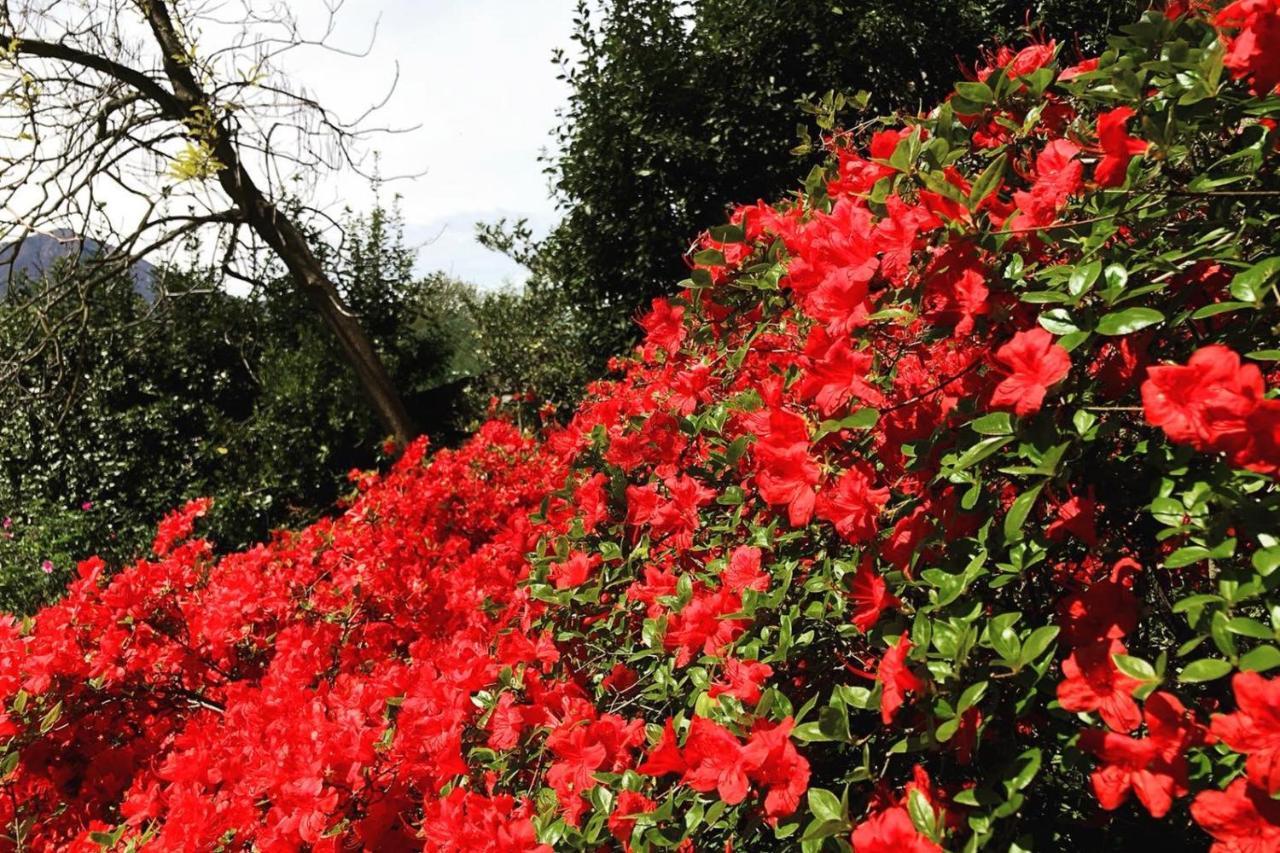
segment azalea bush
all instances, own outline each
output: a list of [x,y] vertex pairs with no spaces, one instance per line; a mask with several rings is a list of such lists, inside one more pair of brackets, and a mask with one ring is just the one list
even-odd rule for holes
[[888,851],[1172,848],[1264,852],[1280,842],[1280,594],[1280,452],[1277,140],[1280,2],[1247,0],[1150,12],[1095,57],[1068,59],[1053,42],[995,53],[938,108],[829,135],[830,157],[790,199],[745,207],[700,239],[685,290],[644,315],[645,341],[564,425],[533,434],[494,420],[456,451],[410,446],[387,475],[352,473],[354,491],[343,515],[221,559],[198,534],[209,504],[198,500],[164,518],[149,557],[109,577],[101,560],[84,561],[64,600],[27,620],[0,623],[0,819],[12,849],[773,849]]

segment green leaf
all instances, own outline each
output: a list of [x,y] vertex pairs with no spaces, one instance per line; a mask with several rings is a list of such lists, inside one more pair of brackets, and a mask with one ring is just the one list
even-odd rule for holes
[[1058,626],[1049,625],[1038,627],[1025,639],[1019,660],[1020,666],[1025,666],[1037,659],[1054,641],[1058,635],[1060,630]]
[[1114,654],[1112,658],[1117,668],[1126,675],[1139,681],[1147,682],[1160,680],[1154,667],[1144,659],[1124,654]]
[[1073,296],[1079,296],[1091,289],[1096,282],[1102,270],[1101,263],[1097,261],[1093,261],[1082,266],[1076,267],[1071,273],[1067,282],[1068,292]]
[[1191,319],[1201,319],[1235,311],[1243,309],[1254,309],[1254,303],[1235,301],[1225,301],[1204,306],[1191,314]]
[[1055,308],[1043,312],[1038,318],[1038,325],[1057,336],[1075,333],[1080,331],[1069,311],[1064,308]]
[[1021,754],[1017,760],[1017,770],[1005,783],[1006,788],[1010,793],[1025,789],[1037,775],[1042,762],[1042,754],[1040,748],[1032,748]]
[[700,266],[725,266],[727,262],[725,257],[721,251],[716,249],[706,249],[696,253],[693,257],[694,263]]
[[1006,661],[1015,663],[1019,660],[1021,649],[1021,644],[1017,633],[1012,626],[1013,620],[1005,620],[995,619],[988,628],[988,635],[992,648]]
[[993,454],[1012,440],[1012,436],[997,436],[982,440],[966,450],[956,461],[953,466],[953,470],[957,472],[962,471]]
[[915,828],[924,835],[931,838],[936,837],[938,831],[936,824],[937,818],[933,808],[929,801],[918,788],[912,787],[908,796],[908,811]]
[[1250,267],[1235,276],[1230,286],[1230,292],[1232,296],[1241,301],[1255,304],[1260,302],[1270,279],[1280,270],[1280,257],[1271,257],[1254,264]]
[[1241,670],[1249,671],[1264,672],[1280,666],[1280,650],[1271,645],[1262,645],[1241,656],[1239,664]]
[[1003,534],[1006,542],[1012,542],[1022,538],[1022,528],[1038,497],[1045,484],[1041,483],[1022,493],[1013,501],[1003,523]]
[[1272,640],[1276,639],[1276,631],[1248,617],[1238,616],[1229,619],[1226,624],[1228,630],[1238,635],[1257,639]]
[[1197,594],[1182,599],[1173,605],[1172,610],[1175,613],[1180,613],[1214,603],[1223,603],[1224,599],[1220,596],[1212,594]]
[[962,714],[971,707],[980,702],[986,691],[988,686],[988,681],[982,681],[971,685],[964,690],[959,699],[957,705],[957,714]]
[[841,420],[826,420],[821,423],[814,437],[814,441],[827,435],[846,429],[865,430],[875,426],[879,417],[879,412],[872,408],[860,408]]
[[969,423],[969,427],[975,432],[982,435],[993,436],[1009,435],[1013,433],[1012,417],[1006,412],[995,412],[982,416]]
[[811,842],[848,832],[849,824],[844,820],[815,820],[809,824],[801,840],[805,842]]
[[1218,659],[1207,658],[1194,661],[1186,665],[1179,673],[1178,680],[1184,683],[1197,683],[1215,680],[1223,677],[1231,672],[1233,668],[1229,661]]
[[1164,561],[1164,566],[1171,569],[1184,567],[1210,558],[1211,553],[1208,549],[1201,546],[1186,546],[1171,553]]
[[809,788],[807,795],[807,800],[810,812],[816,819],[824,821],[832,820],[844,822],[846,820],[841,802],[832,792],[821,788]]
[[968,101],[983,105],[991,103],[994,99],[994,94],[991,88],[984,82],[972,81],[958,82],[955,87],[957,94]]
[[1270,576],[1280,565],[1280,546],[1272,544],[1272,546],[1260,549],[1253,554],[1251,561],[1253,568],[1264,577]]
[[1002,153],[991,162],[976,179],[971,189],[968,202],[968,206],[970,210],[976,209],[982,201],[998,187],[1002,179],[1008,155]]
[[1112,312],[1105,315],[1098,322],[1096,330],[1099,334],[1111,336],[1125,335],[1162,322],[1166,319],[1163,314],[1155,309],[1140,307],[1135,307]]
[[39,732],[42,734],[49,732],[56,724],[61,715],[62,707],[62,702],[58,700],[41,719],[39,726]]

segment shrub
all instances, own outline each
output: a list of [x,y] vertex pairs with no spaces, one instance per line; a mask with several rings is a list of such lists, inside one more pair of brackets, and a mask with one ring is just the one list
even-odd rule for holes
[[342,516],[219,560],[192,533],[205,502],[166,517],[149,558],[104,581],[101,561],[86,561],[64,601],[0,632],[0,693],[6,749],[0,819],[25,848],[76,844],[337,849],[707,848],[891,851],[1172,847],[1270,851],[1280,842],[1275,755],[1280,577],[1280,405],[1276,374],[1275,81],[1256,36],[1280,24],[1280,6],[1247,0],[1216,13],[1150,13],[1095,60],[1060,69],[1051,43],[1005,52],[934,112],[876,129],[864,150],[850,134],[831,139],[832,159],[791,202],[738,209],[729,224],[703,236],[687,290],[644,316],[645,340],[617,381],[597,383],[570,423],[538,439],[494,421],[456,452],[411,447],[388,476],[354,475],[361,494]]
[[[557,291],[573,305],[587,329],[573,358],[598,377],[608,357],[635,344],[634,315],[654,297],[673,294],[672,284],[688,272],[682,257],[691,234],[722,221],[729,203],[775,198],[791,189],[796,173],[814,162],[793,152],[810,103],[826,92],[868,92],[874,109],[920,109],[943,97],[983,48],[1027,26],[1069,42],[1069,50],[1097,51],[1114,25],[1134,19],[1147,4],[1138,0],[773,0],[767,4],[748,0],[610,0],[596,4],[582,0],[575,11],[574,50],[561,57],[569,95],[546,166],[563,216],[546,238],[531,246],[522,228],[483,228],[483,238],[529,266],[535,287]],[[565,339],[552,329],[543,346],[561,348]],[[544,396],[565,388],[537,386]]]
[[[43,336],[48,344],[0,386],[0,520],[11,520],[0,534],[0,612],[28,613],[59,595],[79,559],[95,552],[114,564],[145,554],[154,520],[176,502],[205,494],[217,499],[205,530],[221,550],[242,547],[266,536],[274,526],[307,524],[329,508],[344,490],[347,470],[378,464],[383,436],[330,335],[289,282],[269,278],[259,293],[241,298],[216,287],[206,272],[161,269],[172,297],[153,304],[140,299],[129,276],[89,287],[85,300],[52,300],[35,284],[0,301],[0,351],[19,354]],[[469,287],[441,276],[414,277],[411,253],[401,245],[396,213],[380,209],[347,222],[348,250],[335,262],[344,291],[376,340],[422,427],[435,439],[455,439],[484,409],[484,403],[464,398],[467,383],[477,372]],[[84,271],[60,266],[58,276],[81,276]]]

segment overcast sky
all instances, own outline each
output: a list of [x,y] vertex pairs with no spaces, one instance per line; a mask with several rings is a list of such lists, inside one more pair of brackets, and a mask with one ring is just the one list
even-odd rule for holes
[[[474,242],[474,222],[526,216],[539,234],[557,220],[538,154],[550,146],[556,108],[564,104],[568,92],[550,58],[554,47],[570,47],[574,0],[349,0],[338,19],[344,26],[336,43],[353,48],[365,47],[380,12],[381,22],[371,56],[350,59],[318,51],[294,55],[287,64],[298,80],[346,117],[353,117],[386,91],[399,61],[401,82],[378,123],[422,126],[412,133],[378,140],[384,175],[426,171],[416,179],[390,184],[384,192],[401,194],[408,236],[413,243],[425,242],[419,252],[420,271],[441,269],[487,288],[522,279],[520,267]],[[320,199],[367,210],[373,200],[367,184],[353,175],[320,184]],[[323,0],[288,0],[304,25],[312,8],[319,12]]]

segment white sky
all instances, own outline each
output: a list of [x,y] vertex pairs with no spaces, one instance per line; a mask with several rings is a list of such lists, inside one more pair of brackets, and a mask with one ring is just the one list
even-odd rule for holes
[[[297,80],[345,118],[353,118],[385,93],[400,62],[400,85],[375,124],[422,126],[410,134],[380,138],[373,146],[380,152],[383,175],[426,172],[416,179],[389,183],[383,194],[400,193],[410,243],[424,243],[419,252],[419,271],[443,270],[484,287],[522,281],[522,269],[499,254],[485,250],[474,240],[474,222],[525,216],[540,235],[557,220],[538,153],[551,146],[556,109],[564,104],[568,91],[550,57],[554,47],[571,48],[573,0],[348,0],[338,19],[342,26],[335,44],[354,49],[365,48],[379,13],[382,17],[371,55],[363,58],[347,58],[319,51],[295,54],[285,63]],[[356,176],[328,178],[318,188],[318,200],[367,211],[374,199],[366,183]],[[304,26],[312,9],[320,21],[323,0],[287,0]]]

